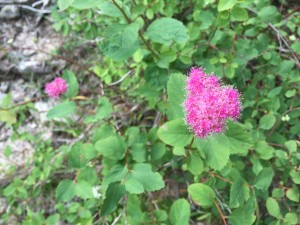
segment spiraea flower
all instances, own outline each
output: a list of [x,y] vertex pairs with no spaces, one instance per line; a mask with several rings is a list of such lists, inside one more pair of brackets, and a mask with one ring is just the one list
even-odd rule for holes
[[241,112],[241,108],[240,95],[237,89],[232,87],[223,85],[217,76],[213,75],[207,75],[202,68],[193,67],[190,71],[186,86],[187,92],[186,99],[183,104],[185,112],[185,122],[198,137],[204,138],[213,133],[218,133],[223,132],[226,128],[226,123],[228,119],[237,120]]
[[60,96],[58,95],[64,94],[67,90],[67,82],[63,79],[59,77],[57,77],[51,82],[46,84],[45,88],[45,92],[49,97],[53,98],[57,98]]

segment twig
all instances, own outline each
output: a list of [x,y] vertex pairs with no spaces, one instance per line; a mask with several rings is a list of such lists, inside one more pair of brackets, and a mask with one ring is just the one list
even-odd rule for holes
[[16,104],[11,106],[11,107],[6,108],[0,107],[1,110],[9,110],[15,108],[19,106],[25,105],[27,104],[41,99],[43,97],[35,97],[37,98],[33,98],[27,101],[26,101],[19,103]]
[[126,73],[122,78],[117,81],[114,82],[110,84],[108,84],[108,86],[112,86],[116,85],[120,83],[127,77],[130,75],[131,75],[132,71],[130,71]]
[[289,13],[285,16],[284,15],[284,19],[286,19],[294,13],[298,11],[299,9],[300,11],[300,6],[299,6],[297,7],[293,10],[293,11]]
[[218,210],[223,221],[224,225],[227,225],[226,219],[219,206],[217,202],[214,200],[214,203]]
[[43,9],[37,9],[30,6],[24,5],[20,5],[21,8],[30,10],[31,11],[36,12],[42,14],[50,14],[51,12],[51,10]]

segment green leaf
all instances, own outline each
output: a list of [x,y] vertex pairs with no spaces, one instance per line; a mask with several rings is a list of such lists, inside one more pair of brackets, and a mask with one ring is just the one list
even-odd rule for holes
[[294,89],[290,90],[289,89],[286,93],[285,91],[285,96],[288,98],[290,98],[294,96],[295,96],[296,92],[296,90]]
[[104,2],[104,0],[74,0],[72,4],[72,8],[73,7],[77,9],[83,10],[84,9],[94,8],[98,5]]
[[172,73],[168,81],[167,87],[168,101],[169,103],[167,115],[169,120],[180,119],[184,118],[184,113],[182,104],[183,104],[185,97],[186,90],[185,92],[186,77],[183,74],[179,73]]
[[70,101],[66,101],[64,102],[59,104],[55,106],[50,110],[48,111],[47,116],[48,119],[56,118],[60,118],[68,116],[73,113],[75,112],[76,108],[76,104],[74,102]]
[[185,156],[186,155],[186,151],[184,147],[182,146],[175,146],[173,149],[173,154],[179,156]]
[[234,210],[229,216],[229,221],[231,225],[253,225],[254,222],[256,218],[254,215],[255,210],[256,206],[255,200],[252,196],[244,205]]
[[284,143],[285,147],[286,146],[290,153],[293,153],[297,151],[297,145],[296,141],[292,140],[290,140]]
[[1,104],[2,107],[0,108],[7,108],[12,102],[12,94],[10,91],[9,93],[5,95],[2,99]]
[[125,194],[126,193],[125,186],[119,182],[112,182],[108,187],[106,192],[105,197],[102,208],[101,209],[101,215],[104,216],[109,214],[113,212],[117,207],[118,203],[120,200]]
[[155,209],[154,214],[156,221],[165,221],[167,220],[168,216],[167,212],[164,210],[156,210]]
[[60,215],[57,213],[54,214],[48,217],[46,221],[46,225],[57,225],[59,223]]
[[112,110],[112,106],[108,98],[106,97],[101,97],[98,102],[98,109],[96,113],[96,119],[100,120],[102,119],[109,118],[111,114],[113,109]]
[[[102,14],[114,17],[122,17],[123,15],[121,11],[111,2],[107,1],[105,1],[103,2],[98,4],[97,6],[101,11]],[[117,4],[121,6],[124,5],[122,2],[116,0]],[[125,7],[125,11],[128,11],[128,9],[129,8]]]
[[294,182],[294,183],[299,184],[300,184],[300,170],[298,169],[299,170],[293,169],[292,169],[289,174],[290,174],[291,177]]
[[82,180],[83,181],[78,181],[78,183],[76,185],[75,194],[79,197],[83,199],[94,198],[93,189],[92,185],[86,181]]
[[247,155],[248,152],[251,147],[253,147],[253,140],[249,131],[248,131],[240,125],[237,123],[229,122],[228,124],[228,128],[225,134],[228,140],[228,146],[230,149],[231,154],[234,154]]
[[286,197],[292,201],[297,202],[299,202],[299,190],[297,186],[295,185],[294,184],[292,188],[288,188],[288,190],[286,192]]
[[166,123],[160,127],[157,134],[158,136],[164,143],[172,146],[181,147],[185,146],[191,143],[192,137],[192,136],[188,130],[182,119],[178,119]]
[[161,175],[157,172],[152,172],[151,167],[151,165],[142,163],[139,163],[134,165],[132,170],[130,170],[129,174],[126,176],[125,187],[128,192],[132,194],[139,194],[144,192],[145,191],[155,191],[159,190],[164,187],[164,182]]
[[237,1],[238,0],[220,0],[218,4],[218,11],[220,11],[218,12],[223,11],[233,8]]
[[246,21],[248,18],[248,13],[246,9],[238,7],[234,7],[231,12],[231,18],[235,21]]
[[284,220],[287,224],[288,225],[294,225],[298,224],[298,217],[296,213],[295,213],[290,212],[286,214]]
[[172,204],[170,212],[170,221],[172,225],[189,225],[190,213],[190,205],[188,201],[184,199],[178,199]]
[[198,152],[194,152],[192,151],[190,155],[188,157],[187,165],[187,169],[194,175],[200,175],[203,171],[204,169],[202,160]]
[[126,207],[126,211],[128,219],[128,224],[135,225],[139,225],[147,222],[147,214],[141,210],[141,203],[139,197],[135,195],[128,195],[127,203]]
[[235,208],[236,208],[243,205],[245,201],[246,201],[249,199],[250,195],[250,190],[247,183],[245,182],[243,178],[239,177],[236,181],[233,182],[230,189],[230,207]]
[[182,43],[186,42],[189,38],[188,33],[187,35],[186,29],[182,22],[172,18],[161,18],[154,20],[149,26],[146,33],[148,35],[149,39],[153,41],[154,42],[169,45],[173,42]]
[[267,97],[269,98],[272,98],[280,94],[282,89],[282,87],[277,87],[273,89],[268,93]]
[[256,187],[258,189],[264,190],[263,191],[268,189],[272,181],[274,174],[274,172],[272,168],[266,167],[261,170],[258,175],[255,179],[254,183],[254,187]]
[[78,94],[79,86],[78,82],[76,77],[72,71],[66,70],[63,75],[63,79],[65,79],[68,85],[67,92],[65,94],[68,98],[72,98],[76,96]]
[[96,156],[96,152],[93,145],[89,143],[88,144],[84,144],[81,142],[77,142],[72,146],[71,150],[68,155],[68,162],[70,167],[76,168],[80,168],[85,167],[88,162]]
[[273,147],[269,146],[267,142],[265,141],[259,141],[255,144],[254,148],[257,153],[259,153],[259,158],[266,160],[268,160],[272,158],[273,156],[274,158],[275,149]]
[[131,152],[130,150],[133,160],[135,160],[137,162],[145,162],[146,160],[147,154],[147,150],[145,144],[146,143],[136,143],[131,146]]
[[279,219],[282,218],[282,217],[279,206],[278,202],[273,198],[271,197],[269,197],[266,202],[266,206],[269,213],[274,217]]
[[101,43],[101,48],[107,57],[110,57],[117,61],[121,61],[125,60],[131,56],[139,49],[140,45],[138,39],[138,33],[139,27],[138,23],[132,23],[128,25],[120,24],[113,24],[109,26],[106,28],[104,36],[105,36],[105,40]]
[[204,152],[206,156],[206,163],[211,167],[216,170],[220,170],[225,167],[229,160],[230,151],[228,139],[223,135],[217,135],[213,137],[209,137],[208,139],[204,140],[197,139],[196,142],[197,147],[199,150]]
[[60,10],[64,10],[70,7],[71,5],[74,1],[75,0],[58,0],[57,3]]
[[104,188],[109,184],[116,181],[121,181],[127,174],[129,172],[127,167],[125,167],[121,165],[118,164],[114,166],[108,171],[103,180],[103,184]]
[[61,201],[65,201],[63,202],[70,201],[75,195],[75,189],[76,187],[74,181],[67,179],[61,181],[56,189],[56,198]]
[[191,185],[188,187],[188,192],[191,196],[192,200],[196,202],[198,204],[203,207],[209,207],[213,205],[216,197],[215,193],[208,185],[200,183],[196,183]]
[[263,8],[260,11],[259,9],[258,15],[258,19],[259,17],[262,22],[276,22],[276,19],[279,14],[276,7],[273,5],[271,6],[267,6]]
[[166,148],[164,144],[162,143],[156,143],[156,145],[155,143],[151,149],[151,160],[155,161],[156,160],[160,159],[161,158],[165,155],[166,151]]
[[114,135],[116,136],[110,136],[100,140],[95,143],[95,147],[97,151],[105,157],[118,160],[123,158],[125,154],[126,146],[124,141],[121,137]]
[[0,110],[0,121],[10,124],[13,124],[17,122],[17,118],[15,113],[13,111],[9,110]]
[[300,54],[300,42],[298,41],[296,42],[291,45],[291,49],[293,50],[298,54]]
[[260,120],[259,123],[259,127],[262,129],[267,130],[271,129],[274,125],[276,121],[276,117],[272,114],[266,114],[268,115],[264,115]]

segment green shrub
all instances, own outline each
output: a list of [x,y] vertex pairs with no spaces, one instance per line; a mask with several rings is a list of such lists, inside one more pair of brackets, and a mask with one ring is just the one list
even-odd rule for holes
[[[53,10],[54,28],[66,36],[73,34],[80,38],[66,44],[66,49],[82,46],[89,52],[88,59],[89,68],[75,76],[72,71],[65,71],[63,76],[69,84],[68,91],[59,104],[48,112],[48,118],[67,117],[75,112],[83,117],[84,124],[75,124],[70,120],[60,126],[72,128],[74,140],[71,145],[63,145],[58,148],[51,147],[51,143],[44,143],[34,140],[37,146],[33,171],[24,179],[16,179],[1,190],[11,207],[1,218],[5,220],[12,214],[23,219],[22,224],[56,224],[59,220],[69,224],[196,224],[197,220],[209,224],[249,225],[254,224],[299,224],[300,142],[299,58],[300,14],[283,1],[279,7],[268,0],[247,0],[243,1],[229,0],[166,1],[150,0],[58,0],[59,11]],[[185,75],[191,67],[196,65],[205,67],[207,73],[215,73],[227,84],[235,85],[242,94],[243,114],[238,123],[229,122],[227,132],[204,139],[197,138],[184,124],[182,106],[185,95]],[[78,95],[80,88],[77,79],[88,83],[90,78],[84,78],[83,74],[95,75],[103,85],[104,96],[88,99]],[[48,212],[39,210],[42,198],[49,198],[55,202],[55,210]],[[26,201],[36,198],[35,207],[26,205]],[[91,104],[94,109],[94,114],[84,109]],[[93,42],[93,48],[84,43]],[[118,106],[116,99],[124,103]]]

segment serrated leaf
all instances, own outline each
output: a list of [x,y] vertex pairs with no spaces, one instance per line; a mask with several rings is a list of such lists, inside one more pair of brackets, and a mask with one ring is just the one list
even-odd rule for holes
[[66,202],[67,201],[71,200],[75,195],[75,189],[76,187],[74,181],[66,179],[61,181],[56,189],[55,193],[58,200]]
[[146,191],[154,191],[159,190],[164,187],[164,182],[161,175],[157,172],[152,172],[151,165],[142,163],[139,163],[134,165],[132,170],[130,170],[129,174],[126,176],[125,187],[128,192],[132,194],[138,194],[142,193]]
[[172,204],[170,212],[170,221],[172,225],[189,225],[190,213],[190,205],[188,201],[184,199],[178,199]]
[[180,119],[184,118],[184,113],[182,104],[183,104],[185,98],[186,92],[185,90],[186,78],[183,74],[179,73],[172,73],[169,78],[167,86],[168,100],[169,104],[167,113],[169,120]]
[[227,10],[233,8],[237,1],[238,0],[220,0],[218,4],[218,10],[219,12]]
[[274,174],[274,172],[272,168],[270,168],[266,167],[261,170],[258,175],[255,179],[254,183],[254,187],[256,187],[258,189],[264,190],[263,191],[268,189],[272,181]]
[[119,182],[112,182],[108,187],[106,192],[105,197],[101,210],[101,215],[104,216],[109,214],[113,212],[117,207],[118,203],[120,200],[125,194],[126,193],[125,186]]
[[100,140],[95,143],[95,147],[97,151],[105,157],[118,160],[123,158],[125,154],[126,146],[124,141],[121,137],[114,135],[116,136],[110,136]]
[[223,135],[217,135],[204,140],[196,140],[197,147],[199,150],[204,152],[206,157],[206,163],[212,168],[216,170],[220,170],[225,167],[225,166],[228,162],[230,154],[230,151],[228,139]]
[[215,193],[212,188],[211,189],[208,185],[200,183],[196,183],[191,185],[188,187],[188,192],[191,196],[192,200],[196,202],[199,205],[203,207],[209,207],[213,205],[216,197]]
[[273,198],[271,197],[269,197],[266,202],[266,206],[269,213],[274,217],[280,219],[278,218],[282,218],[282,217],[279,206],[278,202]]
[[253,140],[250,133],[240,125],[237,123],[229,122],[228,125],[228,129],[225,134],[225,135],[228,139],[228,141],[229,145],[231,154],[235,154],[246,155],[251,147],[253,147]]
[[173,146],[180,147],[186,146],[187,145],[191,143],[192,137],[191,133],[188,130],[182,119],[178,119],[166,123],[160,127],[157,134],[160,139],[166,144]]
[[61,103],[55,106],[50,110],[48,111],[47,116],[48,119],[56,118],[60,118],[68,116],[76,111],[76,104],[74,102],[70,101],[66,101],[66,102]]
[[237,180],[232,183],[230,190],[230,207],[235,208],[236,208],[243,205],[245,201],[247,201],[250,196],[250,190],[243,178],[238,178]]
[[172,18],[160,18],[155,20],[149,25],[149,26],[146,33],[148,35],[149,39],[153,41],[153,42],[170,45],[172,42],[183,43],[187,41],[189,37],[186,31],[186,29],[182,22]]

